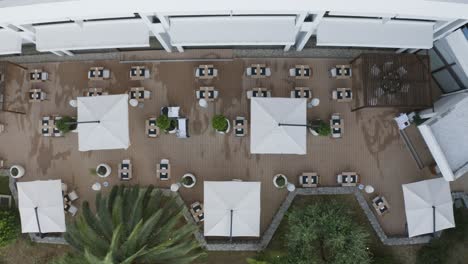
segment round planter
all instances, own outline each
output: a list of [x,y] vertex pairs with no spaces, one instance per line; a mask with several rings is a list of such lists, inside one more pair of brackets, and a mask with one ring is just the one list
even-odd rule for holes
[[[181,181],[182,186],[184,186],[186,188],[192,188],[196,183],[196,179],[194,175],[190,173],[186,173],[188,174],[184,174]],[[185,178],[190,178],[192,179],[192,183],[190,184],[185,184],[184,181]]]
[[25,173],[25,168],[20,165],[14,165],[10,168],[9,172],[12,178],[18,179],[19,178],[23,177]]
[[[104,164],[99,164],[96,169],[96,173],[99,177],[104,178],[108,177],[111,173],[111,169],[109,165],[102,163]],[[101,167],[105,168],[106,172],[104,173],[103,174],[99,172],[99,170]]]
[[[286,187],[288,183],[287,177],[285,175],[281,174],[276,174],[278,175],[275,175],[273,179],[273,183],[276,188],[281,189]],[[277,179],[279,178],[284,178],[284,183],[285,181],[284,185],[281,186],[277,184]]]
[[227,118],[225,119],[228,125],[226,130],[224,131],[215,130],[220,134],[226,134],[230,132],[230,126],[231,128],[230,123],[230,122]]
[[177,132],[177,127],[175,121],[171,120],[170,119],[171,125],[168,129],[167,131],[169,134],[173,134]]

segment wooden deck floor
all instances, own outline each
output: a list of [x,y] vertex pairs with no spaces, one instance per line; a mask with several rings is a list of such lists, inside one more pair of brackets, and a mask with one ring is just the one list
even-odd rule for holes
[[[7,165],[22,164],[26,169],[26,175],[20,180],[25,181],[44,179],[61,179],[77,191],[81,198],[93,201],[95,193],[90,188],[93,183],[104,181],[96,176],[90,175],[89,170],[104,162],[112,166],[113,172],[107,180],[113,185],[119,183],[117,176],[117,165],[123,158],[131,158],[134,165],[134,178],[130,183],[144,185],[153,184],[159,187],[168,187],[188,171],[195,174],[198,182],[193,189],[182,189],[181,194],[187,204],[197,201],[203,201],[203,181],[239,179],[262,182],[261,203],[261,231],[265,230],[287,193],[274,188],[272,178],[274,174],[283,173],[293,182],[297,184],[297,176],[303,171],[315,171],[320,175],[322,186],[336,186],[336,174],[342,171],[356,171],[361,175],[362,183],[373,185],[377,193],[385,196],[391,206],[391,213],[379,218],[385,231],[389,234],[405,234],[405,217],[401,184],[412,182],[426,178],[426,173],[420,170],[406,149],[393,121],[396,111],[391,109],[375,109],[350,112],[350,104],[332,102],[331,97],[332,88],[351,86],[350,80],[335,80],[328,77],[328,68],[347,61],[330,59],[296,59],[235,59],[211,62],[219,71],[219,78],[212,81],[197,81],[194,77],[194,69],[200,61],[182,61],[134,63],[145,65],[151,69],[152,79],[141,81],[129,81],[128,70],[132,64],[115,61],[93,61],[37,64],[24,65],[32,69],[39,67],[49,72],[51,81],[33,85],[47,92],[49,99],[41,103],[31,104],[26,102],[26,93],[33,86],[29,82],[6,99],[20,108],[24,108],[26,114],[0,113],[0,121],[7,125],[6,132],[0,135],[0,157],[5,159]],[[221,113],[232,119],[238,115],[250,118],[249,101],[246,97],[246,91],[253,87],[264,87],[271,89],[274,97],[288,97],[291,89],[296,86],[308,86],[321,101],[320,106],[308,110],[308,119],[319,118],[328,119],[333,112],[342,113],[345,123],[344,136],[341,140],[307,135],[307,155],[251,155],[249,137],[237,138],[231,134],[224,136],[216,134],[211,127],[210,120],[215,113]],[[111,94],[125,93],[132,86],[142,86],[152,91],[152,98],[146,102],[144,108],[129,108],[131,147],[126,150],[79,152],[76,133],[70,133],[62,138],[46,138],[41,136],[38,129],[41,116],[53,114],[76,115],[76,110],[67,105],[69,100],[81,95],[88,87],[102,87]],[[182,115],[188,117],[191,137],[187,139],[178,139],[173,135],[162,134],[158,139],[149,139],[144,134],[144,122],[146,118],[158,115],[161,106],[181,106]],[[220,99],[205,109],[200,108],[195,98],[195,90],[204,85],[214,85],[220,92]],[[265,63],[272,68],[272,77],[254,80],[244,75],[244,68],[251,63]],[[309,64],[313,70],[313,77],[309,80],[294,80],[288,76],[288,68],[296,64]],[[111,70],[111,81],[89,81],[86,76],[90,66],[103,66]],[[172,166],[172,177],[170,181],[162,182],[156,179],[156,163],[163,158],[169,159]],[[139,56],[127,56],[126,60],[138,60]],[[208,58],[223,57],[215,55]],[[458,188],[467,188],[466,184]]]

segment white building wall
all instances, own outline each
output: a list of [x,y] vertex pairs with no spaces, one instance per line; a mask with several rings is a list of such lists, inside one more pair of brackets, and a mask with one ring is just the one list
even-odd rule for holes
[[[167,51],[177,49],[182,52],[184,45],[189,46],[194,43],[198,46],[229,45],[284,45],[286,50],[293,45],[298,50],[302,49],[310,37],[320,32],[323,15],[339,15],[344,22],[354,23],[357,19],[353,16],[367,17],[369,24],[357,25],[361,30],[373,35],[375,24],[381,23],[382,35],[397,40],[392,42],[371,40],[356,43],[340,40],[336,43],[330,42],[325,45],[375,47],[381,47],[423,49],[429,48],[428,42],[435,30],[439,36],[447,30],[454,30],[453,26],[462,25],[468,18],[468,4],[419,0],[398,0],[386,1],[364,0],[353,0],[351,5],[347,0],[333,0],[321,1],[299,0],[286,1],[276,0],[240,0],[236,1],[212,0],[197,1],[187,0],[176,1],[148,0],[72,0],[66,1],[37,0],[18,2],[18,6],[10,1],[8,5],[0,5],[0,26],[21,29],[38,23],[75,22],[80,25],[91,19],[116,19],[124,17],[132,17],[139,13],[149,35],[154,35]],[[189,16],[194,20],[198,15],[201,23],[208,16],[219,16],[212,19],[233,19],[229,17],[252,16],[252,19],[261,18],[266,15],[295,17],[295,27],[291,31],[293,43],[279,41],[270,35],[270,39],[264,40],[272,26],[268,20],[259,21],[257,25],[250,25],[259,32],[258,39],[252,38],[248,29],[244,31],[237,24],[235,35],[236,39],[221,39],[222,23],[212,24],[213,32],[209,31],[211,25],[207,24],[204,30],[209,33],[199,35],[196,42],[178,43],[175,32],[185,32],[184,29],[173,30],[171,21],[183,16]],[[411,27],[407,28],[404,34],[395,34],[395,27],[391,26],[395,19],[425,20],[419,23],[432,23],[433,33],[415,27],[413,35]],[[91,49],[101,46],[90,40],[91,44],[83,49]],[[212,39],[215,34],[221,35],[219,43]],[[34,31],[31,37],[28,32],[29,42],[34,42]],[[76,33],[77,37],[87,38],[85,34]],[[185,31],[189,31],[197,23],[193,23]],[[226,23],[225,28],[229,30],[231,25]],[[86,38],[79,41],[86,44]],[[113,46],[118,49],[120,44]],[[154,23],[154,18],[160,20]],[[418,42],[421,38],[425,41]]]

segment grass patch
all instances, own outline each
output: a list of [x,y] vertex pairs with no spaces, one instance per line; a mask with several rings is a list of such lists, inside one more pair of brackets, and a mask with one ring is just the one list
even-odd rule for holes
[[11,195],[11,193],[9,187],[9,177],[1,176],[0,177],[0,194],[7,195]]
[[[369,242],[368,246],[373,258],[373,263],[384,264],[415,264],[416,253],[420,246],[387,246],[383,245],[373,229],[361,208],[355,199],[354,195],[340,195],[328,196],[330,195],[318,196],[314,195],[310,196],[305,196],[297,195],[290,208],[303,208],[308,205],[316,203],[330,203],[331,200],[348,205],[353,213],[349,216],[360,226],[365,229],[369,236]],[[265,251],[260,253],[257,257],[259,259],[266,259],[273,263],[275,259],[279,259],[283,256],[287,254],[285,243],[285,236],[288,231],[287,220],[287,214],[281,223],[268,247]]]

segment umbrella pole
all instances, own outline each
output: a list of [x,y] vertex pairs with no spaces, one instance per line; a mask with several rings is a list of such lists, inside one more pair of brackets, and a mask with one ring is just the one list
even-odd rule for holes
[[278,126],[285,126],[300,127],[304,127],[313,128],[309,125],[305,124],[292,124],[282,123],[278,123]]
[[232,244],[232,229],[233,215],[233,211],[231,208],[230,213],[230,241]]
[[436,209],[435,206],[432,206],[433,210],[433,236],[435,235],[436,229],[436,222],[435,224],[436,220],[435,209]]
[[42,239],[42,236],[43,238],[42,233],[39,220],[38,214],[37,209],[38,211],[38,207],[35,207],[34,210],[35,210],[35,214],[37,222],[39,232],[41,236]]
[[66,122],[67,125],[81,124],[90,123],[100,123],[100,121],[98,120],[94,121],[83,121],[77,122],[79,121],[73,122]]

